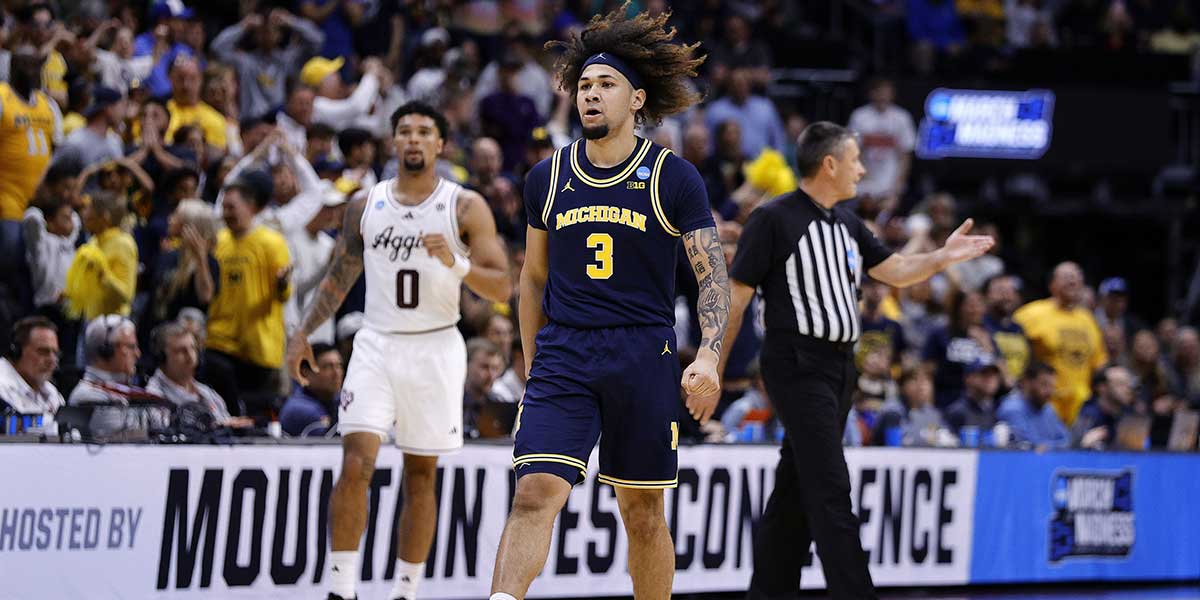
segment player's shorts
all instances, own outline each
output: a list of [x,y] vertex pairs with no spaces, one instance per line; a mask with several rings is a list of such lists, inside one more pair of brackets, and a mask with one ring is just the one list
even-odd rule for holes
[[387,334],[364,328],[356,334],[351,358],[340,399],[338,431],[343,435],[356,432],[377,433],[385,442],[394,432],[396,446],[406,453],[433,456],[454,452],[462,448],[463,396],[466,372],[466,353],[464,340],[455,326],[431,332],[416,334]]
[[584,481],[589,457],[599,438],[599,481],[618,487],[656,489],[677,487],[678,416],[681,404],[679,367],[674,330],[669,327],[628,327],[585,330],[549,323],[536,336],[536,355],[518,415],[515,435],[514,466],[518,478],[535,472],[557,475],[573,485]]

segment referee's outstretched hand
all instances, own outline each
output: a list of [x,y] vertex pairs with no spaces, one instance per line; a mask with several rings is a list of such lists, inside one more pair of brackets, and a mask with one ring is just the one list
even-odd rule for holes
[[721,392],[720,381],[717,372],[718,361],[702,352],[697,359],[690,364],[683,374],[681,383],[684,390],[687,394],[686,405],[691,416],[703,425],[709,420],[715,410]]
[[945,256],[947,266],[967,261],[980,256],[987,252],[994,244],[994,240],[991,236],[981,235],[967,235],[974,223],[973,219],[967,218],[948,238],[942,250]]

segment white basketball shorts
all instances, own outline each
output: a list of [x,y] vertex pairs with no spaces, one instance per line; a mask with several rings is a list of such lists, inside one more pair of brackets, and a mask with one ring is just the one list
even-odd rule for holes
[[406,453],[433,456],[455,452],[463,446],[463,398],[467,364],[465,344],[456,326],[432,332],[416,334],[387,334],[363,328],[355,336],[352,355],[339,404],[339,432],[343,435],[355,432],[377,433],[386,443],[389,434],[394,433],[396,446]]

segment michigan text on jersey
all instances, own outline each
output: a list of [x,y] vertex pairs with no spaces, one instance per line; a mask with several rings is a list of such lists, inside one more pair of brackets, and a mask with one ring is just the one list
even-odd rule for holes
[[629,209],[612,206],[586,206],[570,209],[556,215],[555,230],[579,223],[594,222],[601,222],[616,223],[634,228],[645,233],[647,217],[643,214]]

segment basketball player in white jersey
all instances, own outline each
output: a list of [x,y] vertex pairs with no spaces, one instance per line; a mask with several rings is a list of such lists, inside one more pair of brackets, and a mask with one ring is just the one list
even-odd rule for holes
[[461,284],[494,303],[508,301],[511,289],[507,263],[490,210],[481,195],[437,176],[434,167],[447,132],[446,119],[427,104],[412,102],[400,107],[392,117],[395,145],[402,167],[397,178],[376,184],[366,197],[352,200],[328,270],[299,328],[289,339],[287,361],[293,378],[305,385],[299,366],[303,360],[316,367],[307,336],[335,313],[349,289],[365,269],[367,289],[364,328],[358,333],[340,400],[338,428],[343,440],[343,464],[330,500],[332,551],[330,600],[353,599],[360,570],[358,548],[368,517],[367,494],[380,444],[391,434],[404,455],[403,502],[397,544],[396,582],[388,599],[413,600],[436,529],[437,506],[434,490],[437,457],[462,448],[462,401],[466,370],[465,345],[457,329]]

